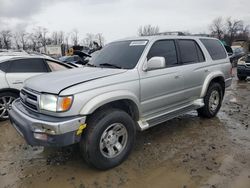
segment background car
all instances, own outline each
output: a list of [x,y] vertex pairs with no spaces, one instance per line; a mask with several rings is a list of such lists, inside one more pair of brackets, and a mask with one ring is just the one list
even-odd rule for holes
[[48,57],[42,56],[31,56],[28,55],[24,56],[0,56],[0,121],[3,120],[8,119],[8,114],[7,110],[11,108],[11,105],[14,100],[19,97],[19,92],[22,87],[25,80],[31,77],[39,74],[57,71],[64,70],[72,68],[71,66],[65,64]]
[[235,58],[239,59],[240,58],[244,56],[245,55],[246,55],[245,49],[243,47],[239,46],[233,46],[230,48],[232,48]]
[[246,56],[239,59],[237,67],[237,75],[239,80],[246,80],[247,77],[250,76],[250,54]]

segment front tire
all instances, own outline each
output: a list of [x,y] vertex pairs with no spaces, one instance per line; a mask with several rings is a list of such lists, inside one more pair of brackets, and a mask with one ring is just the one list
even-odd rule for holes
[[3,121],[8,119],[9,117],[8,111],[7,110],[11,109],[12,102],[17,98],[19,97],[18,94],[10,92],[4,92],[0,93],[0,121]]
[[82,140],[80,142],[80,147],[81,153],[87,163],[99,169],[104,170],[112,168],[122,163],[128,156],[132,149],[134,144],[136,131],[134,122],[132,118],[125,112],[118,109],[110,109],[106,110],[104,109],[101,111],[99,111],[91,116],[87,122],[87,127],[83,134]]
[[215,117],[219,110],[221,106],[223,98],[223,93],[222,86],[218,83],[211,83],[204,98],[204,103],[205,105],[201,108],[197,110],[200,117],[211,118]]

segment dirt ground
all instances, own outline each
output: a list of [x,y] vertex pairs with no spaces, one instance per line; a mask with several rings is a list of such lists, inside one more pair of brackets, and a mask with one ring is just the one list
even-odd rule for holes
[[235,78],[232,87],[227,90],[224,102],[221,110],[216,118],[212,119],[202,119],[198,117],[196,112],[181,116],[172,120],[143,132],[137,133],[137,141],[134,149],[127,161],[118,167],[107,171],[99,171],[87,166],[80,156],[77,147],[55,148],[32,147],[27,145],[24,141],[10,125],[8,121],[0,123],[0,187],[22,187],[26,188],[30,187],[41,188],[58,187],[62,188],[66,187],[81,188],[92,187],[96,188],[129,187],[147,188],[156,187],[185,188],[206,187],[217,188],[221,187],[230,188],[250,188],[250,96],[250,81],[240,82]]

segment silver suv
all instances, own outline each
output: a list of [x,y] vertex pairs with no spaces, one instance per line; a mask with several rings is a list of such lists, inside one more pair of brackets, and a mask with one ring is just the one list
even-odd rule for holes
[[212,38],[167,36],[152,36],[154,37],[131,38],[114,42],[107,45],[82,69],[75,69],[42,75],[27,80],[20,94],[20,99],[15,100],[9,113],[12,124],[30,145],[51,146],[64,146],[79,143],[82,155],[88,163],[100,169],[108,169],[118,165],[127,158],[135,142],[136,129],[142,131],[192,110],[197,110],[199,116],[210,118],[214,117],[220,109],[226,87],[230,86],[232,80],[231,76],[232,68],[227,53],[220,41]]

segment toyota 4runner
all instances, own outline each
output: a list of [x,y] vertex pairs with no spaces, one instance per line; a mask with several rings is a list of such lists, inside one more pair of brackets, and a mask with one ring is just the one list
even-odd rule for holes
[[200,117],[213,118],[220,109],[226,87],[231,85],[232,67],[226,51],[221,42],[214,38],[171,36],[154,36],[142,38],[131,38],[113,42],[107,45],[82,69],[75,69],[38,76],[27,80],[20,94],[20,98],[13,102],[12,108],[9,112],[11,123],[30,145],[37,146],[65,146],[78,143],[82,154],[86,162],[100,169],[108,169],[118,165],[127,158],[135,142],[136,130],[144,130],[192,110],[197,110]]

